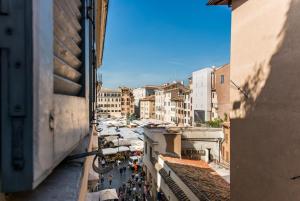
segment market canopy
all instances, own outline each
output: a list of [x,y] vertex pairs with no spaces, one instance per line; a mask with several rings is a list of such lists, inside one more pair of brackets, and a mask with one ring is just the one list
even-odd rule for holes
[[118,195],[117,194],[116,189],[104,189],[106,190],[102,190],[99,192],[100,196],[100,201],[113,200],[118,199]]
[[102,191],[88,193],[86,197],[86,201],[100,201],[98,200],[102,201],[113,200],[118,200],[118,196],[116,190],[117,189],[107,189],[103,190],[100,190]]
[[119,146],[121,147],[111,148],[106,148],[102,149],[103,156],[104,155],[110,155],[117,154],[119,152],[125,152],[130,150],[129,148],[124,146]]

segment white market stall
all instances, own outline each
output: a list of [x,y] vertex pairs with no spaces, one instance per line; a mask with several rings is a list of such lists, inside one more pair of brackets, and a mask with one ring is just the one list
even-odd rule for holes
[[117,194],[116,189],[107,189],[103,190],[100,190],[102,191],[88,193],[86,197],[86,201],[100,201],[98,200],[103,201],[113,200],[117,200],[119,199]]
[[104,156],[109,155],[118,154],[116,153],[130,151],[130,150],[129,148],[124,146],[119,146],[121,147],[111,148],[106,148],[102,149],[102,152]]
[[102,190],[98,193],[100,193],[100,201],[102,201],[113,200],[118,199],[118,195],[117,194],[116,189],[104,189],[106,190]]

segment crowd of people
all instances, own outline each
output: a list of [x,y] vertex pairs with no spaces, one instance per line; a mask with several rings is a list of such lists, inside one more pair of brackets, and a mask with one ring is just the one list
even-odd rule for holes
[[[149,196],[150,196],[149,191],[149,186],[145,181],[145,173],[142,171],[138,172],[138,171],[133,170],[130,179],[129,177],[127,183],[123,183],[119,188],[118,190],[119,200],[122,201],[146,201]],[[120,168],[120,176],[122,176],[123,172],[122,168]]]
[[[121,162],[122,161],[116,161],[116,164],[111,167],[116,168],[118,168],[119,176],[119,177],[111,172],[107,172],[109,173],[105,175],[101,173],[100,178],[101,186],[104,186],[105,179],[107,181],[109,189],[110,188],[116,188],[116,185],[112,186],[113,180],[120,180],[120,178],[124,178],[122,180],[127,182],[125,182],[121,183],[117,190],[119,198],[120,201],[144,201],[149,200],[150,195],[149,191],[150,187],[145,180],[145,174],[141,167],[138,167],[135,163],[133,166],[127,165],[125,161]],[[104,159],[102,159],[101,162],[102,167],[105,167],[107,165]]]

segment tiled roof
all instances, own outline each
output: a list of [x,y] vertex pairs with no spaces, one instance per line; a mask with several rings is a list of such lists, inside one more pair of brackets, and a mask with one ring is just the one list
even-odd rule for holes
[[178,200],[183,201],[189,201],[189,199],[183,191],[173,180],[168,174],[163,167],[159,172],[165,182],[168,186],[173,192],[178,199]]
[[230,201],[230,185],[219,175],[212,169],[208,165],[208,164],[202,161],[190,160],[186,160],[168,157],[164,157],[168,166],[171,168],[190,189],[200,200],[221,201]]

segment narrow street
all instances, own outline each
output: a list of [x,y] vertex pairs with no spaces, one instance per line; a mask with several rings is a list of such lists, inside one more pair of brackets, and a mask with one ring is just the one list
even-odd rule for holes
[[[130,168],[128,168],[128,161],[124,161],[126,162],[122,162],[119,166],[115,166],[112,170],[108,172],[103,175],[104,179],[103,183],[100,188],[100,190],[115,188],[117,191],[121,201],[123,197],[124,199],[122,200],[130,201],[141,201],[146,199],[143,199],[144,189],[144,180],[141,174],[143,172],[139,171],[138,173],[138,177],[137,177],[135,172]],[[120,173],[121,168],[125,168],[125,172]],[[112,181],[110,186],[109,181],[110,176],[112,176]],[[129,181],[133,181],[132,182],[131,188],[129,182]],[[147,201],[151,200],[148,195]]]

